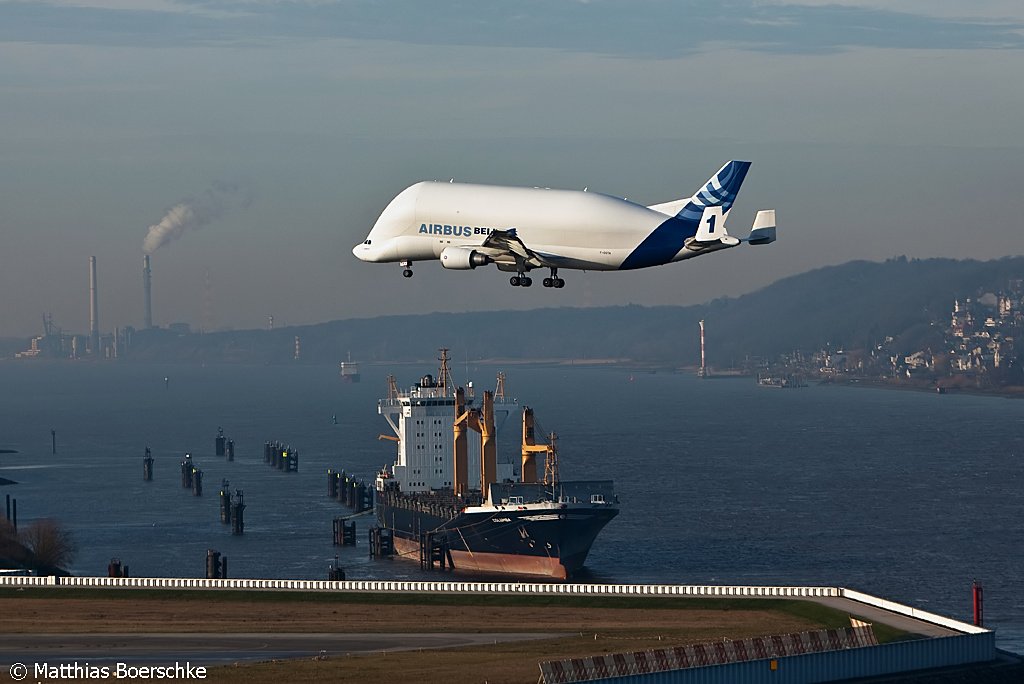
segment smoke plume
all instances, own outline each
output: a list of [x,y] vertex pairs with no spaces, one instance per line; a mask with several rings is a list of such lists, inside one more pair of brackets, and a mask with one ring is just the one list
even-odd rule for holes
[[196,198],[186,198],[172,207],[157,224],[149,226],[143,247],[145,253],[151,254],[158,248],[178,238],[187,230],[198,230],[221,217],[231,209],[237,206],[246,207],[252,202],[251,194],[247,188],[235,183],[217,182]]

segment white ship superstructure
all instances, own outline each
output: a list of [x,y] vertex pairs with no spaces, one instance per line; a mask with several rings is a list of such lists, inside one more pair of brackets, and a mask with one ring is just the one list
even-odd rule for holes
[[[437,379],[427,374],[406,391],[400,391],[392,380],[388,397],[378,401],[378,413],[386,418],[396,437],[384,437],[397,441],[397,459],[378,479],[378,490],[382,489],[385,483],[397,484],[402,492],[413,493],[455,489],[455,462],[452,456],[455,451],[455,435],[452,424],[456,421],[456,403],[462,402],[460,413],[471,412],[479,406],[474,387],[470,382],[462,395],[453,385],[447,370],[447,358],[442,358],[442,371]],[[467,483],[470,489],[488,491],[482,486],[481,444],[479,439],[467,439],[465,443]],[[498,391],[493,399],[494,413],[500,421],[518,406],[517,400],[504,397],[503,391]],[[513,464],[498,462],[496,474],[498,482],[518,480]]]

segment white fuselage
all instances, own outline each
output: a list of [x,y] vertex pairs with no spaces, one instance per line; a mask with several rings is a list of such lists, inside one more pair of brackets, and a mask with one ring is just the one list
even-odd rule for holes
[[[385,209],[364,242],[352,250],[362,261],[377,262],[437,260],[446,247],[478,247],[491,231],[515,229],[517,236],[532,250],[554,264],[568,268],[614,270],[657,228],[674,217],[625,200],[591,192],[450,183],[420,182],[404,190]],[[686,249],[666,255],[665,262],[691,256]]]

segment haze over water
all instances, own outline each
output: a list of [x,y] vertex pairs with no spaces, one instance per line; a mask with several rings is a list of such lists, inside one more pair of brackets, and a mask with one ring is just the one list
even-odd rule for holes
[[[1024,403],[997,398],[816,386],[792,390],[761,389],[750,379],[699,380],[690,375],[606,369],[508,367],[507,392],[536,409],[540,432],[559,433],[562,479],[614,479],[622,511],[596,540],[582,581],[717,584],[813,584],[850,587],[969,621],[972,579],[985,586],[987,626],[996,628],[999,646],[1024,653],[1024,580],[1020,572],[1024,511]],[[410,561],[370,561],[365,541],[369,518],[358,519],[358,547],[332,547],[331,520],[350,512],[326,495],[326,469],[344,469],[366,480],[394,457],[394,443],[376,439],[390,427],[375,411],[389,371],[403,388],[436,369],[433,364],[363,368],[362,384],[342,385],[333,366],[218,367],[17,363],[0,363],[0,446],[21,453],[0,455],[0,476],[19,483],[0,490],[18,500],[19,523],[54,516],[71,528],[80,550],[71,569],[77,574],[103,575],[112,556],[130,565],[132,576],[204,576],[206,549],[217,549],[229,558],[229,576],[321,579],[337,553],[350,579],[431,577]],[[219,520],[217,494],[222,478],[246,492],[246,535],[234,538]],[[262,444],[267,439],[287,442],[300,451],[300,472],[282,473],[262,463]],[[204,495],[196,498],[180,485],[180,460],[188,451],[204,474]],[[512,415],[499,435],[499,458],[518,459],[519,417]],[[456,380],[474,379],[477,388],[492,387],[497,368],[455,363]],[[230,463],[213,454],[218,425],[236,442],[236,460]],[[156,459],[154,482],[142,482],[142,455],[149,445]],[[58,454],[50,454],[50,428],[57,430]]]

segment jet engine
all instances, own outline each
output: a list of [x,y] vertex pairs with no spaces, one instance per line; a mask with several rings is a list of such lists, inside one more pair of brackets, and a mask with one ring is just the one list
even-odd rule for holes
[[478,266],[483,266],[492,262],[491,258],[485,254],[476,251],[472,249],[461,247],[447,247],[441,252],[440,257],[441,264],[444,268],[449,269],[461,270],[474,269]]

